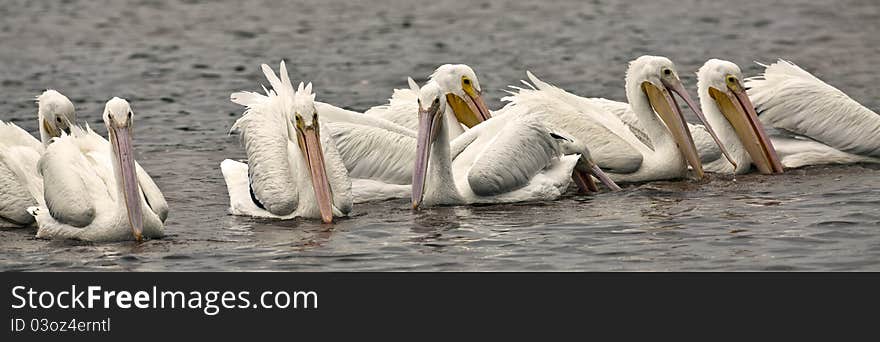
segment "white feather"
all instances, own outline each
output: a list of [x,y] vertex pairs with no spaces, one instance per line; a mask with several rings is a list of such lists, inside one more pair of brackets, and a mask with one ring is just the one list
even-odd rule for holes
[[624,110],[626,105],[603,99],[591,99],[578,96],[542,81],[527,71],[527,75],[535,90],[521,89],[515,94],[501,99],[509,102],[498,115],[538,116],[554,127],[588,144],[593,158],[598,165],[608,172],[612,179],[619,182],[636,182],[652,180],[680,178],[686,176],[688,170],[683,157],[669,131],[652,110],[646,96],[640,88],[642,82],[656,78],[662,67],[672,69],[672,62],[663,57],[643,56],[630,63],[626,79],[626,87],[630,110]]
[[572,171],[581,155],[575,154],[564,156],[556,138],[551,136],[549,128],[535,117],[510,118],[498,116],[483,122],[467,131],[450,144],[441,131],[440,136],[434,144],[425,187],[424,205],[484,203],[501,203],[540,200],[552,200],[563,194],[570,184]]
[[592,155],[598,165],[610,173],[629,173],[637,171],[643,162],[643,155],[649,152],[649,148],[641,142],[618,117],[610,114],[595,104],[589,99],[578,96],[542,81],[529,72],[528,75],[536,90],[522,89],[514,95],[501,99],[509,102],[502,110],[498,111],[498,115],[529,116],[538,116],[555,128],[588,143]]
[[363,114],[365,115],[390,121],[411,130],[418,130],[418,124],[417,115],[418,111],[418,91],[410,89],[395,89],[387,105],[383,105],[372,107]]
[[[112,151],[108,141],[87,127],[83,129],[76,126],[71,126],[71,135],[63,135],[47,147],[46,151],[40,160],[39,167],[44,183],[45,205],[30,209],[36,218],[38,226],[37,237],[44,238],[65,238],[92,241],[110,241],[131,239],[132,235],[127,213],[121,204],[123,200],[112,164]],[[140,202],[144,209],[143,237],[160,237],[164,235],[163,218],[148,205],[142,189]],[[138,174],[139,183],[145,183],[141,174]]]
[[[849,156],[838,154],[814,144],[803,145],[797,148],[777,148],[784,165],[790,167],[800,166],[809,164],[876,161],[880,156],[880,115],[863,106],[836,88],[824,82],[790,62],[781,60],[766,67],[764,74],[747,80],[746,85],[750,97],[759,113],[762,122],[773,127],[807,137],[840,152],[853,155]],[[793,151],[799,151],[800,156],[796,158],[789,155]],[[780,145],[790,146],[798,141],[787,141]],[[774,137],[773,144],[777,144],[776,140],[782,138]],[[816,149],[809,152],[811,146]]]
[[[479,196],[492,196],[515,190],[528,185],[531,179],[542,170],[550,166],[553,161],[562,156],[557,140],[551,137],[549,129],[535,118],[517,118],[508,128],[501,131],[488,143],[474,160],[467,175],[467,181],[472,191]],[[466,157],[466,152],[459,155],[458,161]],[[472,143],[471,148],[477,147]]]
[[[312,84],[299,83],[297,90],[294,89],[285,65],[282,60],[278,77],[271,68],[264,64],[262,70],[273,89],[264,95],[246,92],[238,92],[231,95],[231,101],[248,106],[243,116],[234,123],[232,130],[240,132],[248,159],[247,164],[229,160],[222,161],[221,167],[230,197],[230,210],[233,214],[286,219],[296,217],[321,218],[303,151],[298,145],[295,129],[291,121],[298,114],[310,121],[313,112],[318,113],[314,100],[316,95],[312,92]],[[345,216],[350,212],[352,203],[350,179],[332,137],[332,128],[322,126],[320,137],[324,155],[325,169],[333,196],[331,205],[334,216]]]
[[0,227],[20,227],[32,224],[34,220],[32,216],[27,213],[27,208],[38,204],[42,202],[42,179],[37,172],[36,165],[44,149],[42,144],[32,136],[14,124],[0,121]]
[[327,123],[333,133],[333,139],[351,176],[358,179],[365,179],[392,184],[410,184],[412,180],[412,170],[414,163],[416,139],[409,135],[401,134],[375,127],[342,122]]

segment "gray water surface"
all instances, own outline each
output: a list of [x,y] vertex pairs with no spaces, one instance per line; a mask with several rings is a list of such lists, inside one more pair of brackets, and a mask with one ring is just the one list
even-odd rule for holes
[[623,77],[628,61],[642,54],[666,55],[675,61],[683,80],[695,96],[695,71],[707,58],[723,58],[738,63],[749,76],[762,70],[753,61],[771,62],[780,57],[790,59],[871,108],[880,108],[876,85],[880,47],[880,3],[872,0],[751,2],[655,1],[519,1],[317,1],[63,1],[43,2],[13,0],[0,7],[0,117],[36,133],[34,97],[47,87],[61,90],[75,103],[80,117],[104,134],[99,112],[111,96],[125,97],[134,105],[137,158],[163,190],[172,209],[165,238],[140,244],[130,242],[98,244],[34,239],[35,229],[0,230],[0,270],[221,270],[880,270],[880,166],[821,166],[791,171],[781,176],[713,175],[702,181],[662,182],[626,186],[624,192],[582,196],[572,194],[553,202],[441,208],[412,212],[406,199],[355,206],[354,215],[331,226],[307,220],[267,221],[227,215],[228,197],[218,166],[224,158],[245,158],[237,137],[225,134],[242,109],[227,99],[234,90],[258,90],[264,81],[258,65],[286,60],[293,79],[313,82],[319,100],[360,111],[385,102],[394,87],[406,87],[407,75],[423,81],[439,63],[467,63],[476,69],[490,108],[499,108],[504,86],[517,83],[529,69],[545,80],[579,94],[624,100]]

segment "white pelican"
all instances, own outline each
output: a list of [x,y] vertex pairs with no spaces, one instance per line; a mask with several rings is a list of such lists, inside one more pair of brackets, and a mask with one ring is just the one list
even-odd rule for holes
[[[518,91],[503,99],[510,102],[495,116],[509,115],[520,116],[537,115],[547,122],[581,140],[590,141],[589,147],[594,159],[617,182],[635,182],[683,178],[687,175],[689,163],[699,179],[703,176],[703,170],[694,142],[683,115],[670,91],[678,94],[694,111],[697,116],[708,128],[714,139],[714,133],[683,87],[671,61],[665,57],[643,56],[631,62],[626,75],[626,93],[629,104],[602,99],[589,99],[572,94],[542,81],[527,71],[532,89],[514,87]],[[726,150],[721,146],[722,152],[727,155]]]
[[[371,108],[362,115],[323,103],[316,103],[317,108],[322,114],[322,118],[333,130],[333,137],[352,178],[373,181],[377,184],[400,185],[409,185],[411,181],[416,132],[418,120],[414,114],[418,109],[418,88],[413,80],[409,79],[410,89],[396,89],[388,104]],[[460,64],[445,64],[437,68],[427,83],[441,88],[451,108],[443,117],[449,128],[447,132],[450,140],[463,133],[466,129],[488,119],[491,115],[482,97],[480,84],[474,72],[469,66]]]
[[103,119],[108,131],[109,142],[87,127],[70,126],[71,135],[63,134],[49,145],[39,162],[38,167],[43,178],[45,203],[29,210],[35,217],[39,228],[36,236],[40,238],[67,238],[91,241],[108,241],[160,237],[164,235],[164,221],[167,216],[168,207],[161,193],[146,173],[136,165],[132,143],[133,114],[128,101],[114,97],[105,106]]
[[698,93],[702,110],[708,120],[715,129],[721,142],[734,160],[736,167],[722,158],[721,153],[704,127],[699,125],[692,125],[691,129],[705,167],[707,171],[742,174],[750,171],[752,163],[763,174],[783,173],[783,169],[774,147],[760,121],[742,83],[743,77],[740,68],[734,63],[717,59],[710,59],[697,71]]
[[[570,183],[579,160],[583,160],[582,171],[591,173],[612,189],[620,190],[589,158],[589,154],[583,146],[576,146],[575,142],[552,132],[535,117],[510,118],[494,117],[470,129],[450,144],[448,132],[449,123],[442,117],[453,107],[448,104],[448,98],[436,83],[429,83],[419,91],[419,125],[415,164],[412,176],[412,204],[414,209],[422,206],[509,202],[554,199],[562,194]],[[562,155],[572,149],[581,149],[585,154]]]
[[38,124],[40,131],[41,142],[37,140],[32,136],[14,124],[0,121],[0,227],[25,227],[34,223],[34,217],[27,212],[27,208],[42,203],[43,199],[43,188],[42,179],[37,169],[37,162],[52,138],[60,136],[62,132],[69,133],[69,126],[75,122],[75,114],[74,105],[67,97],[56,91],[49,89],[37,97],[38,109]]
[[[447,102],[453,110],[443,117],[448,124],[448,133],[451,140],[463,133],[467,129],[492,117],[482,97],[482,91],[476,75],[472,68],[463,64],[444,64],[437,68],[430,77],[428,83],[436,83],[445,94]],[[388,105],[377,106],[365,111],[365,115],[378,117],[398,124],[414,131],[418,130],[418,118],[411,114],[418,110],[418,94],[413,91],[412,80],[410,79],[410,89],[395,89]]]
[[880,163],[880,115],[863,106],[839,90],[790,62],[781,60],[766,67],[763,75],[746,80],[746,87],[762,122],[783,131],[771,137],[784,166],[793,168],[810,165],[823,164]]
[[231,94],[232,101],[238,103],[248,103],[248,110],[235,123],[232,129],[239,131],[248,157],[248,164],[226,159],[220,165],[226,182],[230,198],[230,210],[232,214],[284,219],[297,217],[320,218],[326,223],[332,222],[333,217],[346,216],[352,208],[351,183],[344,165],[327,130],[323,135],[310,84],[304,87],[301,82],[295,92],[283,61],[280,67],[280,79],[268,65],[261,66],[273,89],[265,96],[245,92]]

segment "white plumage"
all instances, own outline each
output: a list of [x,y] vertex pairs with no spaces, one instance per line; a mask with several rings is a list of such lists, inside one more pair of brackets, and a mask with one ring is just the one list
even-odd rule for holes
[[[314,107],[319,116],[319,121],[326,129],[321,139],[332,138],[336,149],[342,159],[352,183],[351,192],[353,203],[408,197],[410,193],[412,158],[415,148],[415,132],[388,120],[355,112],[314,100]],[[263,106],[274,94],[274,90],[267,90],[267,95],[250,92],[239,92],[231,95],[232,102],[248,107]],[[229,161],[230,175],[246,165],[236,165]],[[242,200],[240,206],[245,207],[252,206],[245,197],[239,196]],[[232,180],[227,178],[227,186],[230,181],[238,182],[247,181],[237,178]],[[247,212],[260,212],[251,207]]]
[[[331,132],[334,141],[350,174],[359,179],[366,179],[393,184],[406,185],[411,184],[411,177],[416,143],[414,135],[399,133],[389,130],[371,126],[360,125],[347,122],[332,122],[327,124]],[[415,116],[417,110],[409,114]]]
[[53,140],[40,160],[38,168],[43,178],[45,203],[30,209],[39,227],[36,237],[47,238],[65,238],[92,241],[110,241],[146,237],[160,237],[164,235],[164,222],[168,214],[168,207],[162,194],[147,173],[134,162],[129,139],[132,116],[129,104],[124,100],[115,98],[107,102],[104,118],[109,130],[115,131],[110,136],[117,142],[111,143],[87,127],[83,130],[77,126],[70,126],[71,132]]
[[[418,117],[414,115],[418,110],[418,93],[414,89],[419,88],[412,78],[408,79],[409,89],[395,89],[387,105],[376,106],[366,111],[365,115],[387,120],[414,131],[418,130]],[[451,94],[461,99],[468,98],[468,88],[472,88],[477,95],[482,91],[479,82],[473,69],[469,66],[462,64],[445,64],[438,67],[432,74],[427,83],[436,85],[446,94]],[[444,117],[448,125],[448,134],[451,141],[464,132],[467,127],[458,120],[454,111],[450,111]]]
[[[696,156],[695,148],[680,113],[669,96],[669,111],[674,118],[661,120],[653,108],[654,104],[645,91],[646,84],[650,84],[664,94],[668,94],[667,88],[680,85],[672,62],[663,57],[643,56],[630,63],[626,78],[626,92],[629,104],[602,99],[585,98],[567,92],[540,80],[531,73],[526,73],[532,84],[525,82],[530,88],[513,87],[518,90],[502,100],[510,102],[495,115],[538,116],[542,120],[582,141],[589,141],[589,148],[596,163],[610,174],[615,181],[632,182],[680,178],[687,176],[687,162],[694,164],[699,176],[702,172]],[[670,123],[678,126],[677,134],[669,128]]]
[[580,139],[590,139],[590,150],[593,157],[602,168],[610,173],[631,173],[639,169],[645,156],[651,152],[650,147],[641,143],[632,143],[639,141],[627,125],[615,116],[603,112],[603,108],[598,106],[589,99],[578,96],[542,81],[530,72],[527,72],[531,88],[514,88],[518,91],[501,100],[509,102],[505,107],[496,112],[496,116],[515,117],[535,116],[554,127]]
[[740,68],[732,62],[716,59],[710,59],[697,71],[698,95],[703,113],[716,131],[721,142],[735,162],[736,167],[725,159],[705,127],[701,125],[691,125],[691,130],[702,161],[706,170],[711,172],[743,174],[749,172],[754,164],[760,172],[765,174],[782,173],[782,168],[775,149],[759,120],[742,84],[743,76]]
[[761,121],[775,128],[785,131],[772,137],[783,164],[787,167],[798,167],[807,165],[836,163],[841,164],[864,162],[879,163],[880,157],[880,115],[863,106],[836,88],[824,82],[791,62],[781,60],[767,66],[762,76],[750,78],[746,82],[748,93],[760,114]]
[[[394,89],[388,104],[384,105],[374,106],[363,113],[364,115],[378,118],[392,122],[414,131],[418,129],[418,120],[413,118],[413,113],[417,112],[418,108],[418,94],[410,88]],[[413,81],[410,77],[408,81],[411,87]]]
[[[297,217],[321,218],[329,222],[333,216],[345,216],[350,212],[352,204],[351,183],[344,165],[332,139],[332,127],[320,127],[310,83],[307,87],[300,83],[298,90],[294,90],[283,61],[280,68],[280,78],[266,65],[261,66],[272,87],[265,95],[247,92],[234,93],[231,97],[232,101],[247,106],[245,114],[234,123],[232,130],[239,132],[248,157],[247,164],[227,159],[220,164],[225,179],[230,197],[230,210],[232,214],[285,219]],[[330,195],[323,199],[325,188]],[[329,212],[321,211],[325,204]]]
[[413,206],[454,205],[476,203],[492,203],[555,199],[566,190],[571,181],[572,174],[582,155],[578,154],[563,155],[567,149],[565,145],[576,144],[571,140],[555,134],[536,117],[494,117],[470,129],[450,143],[443,112],[449,110],[441,89],[431,82],[419,91],[423,106],[430,104],[429,110],[420,110],[420,128],[413,177]]
[[43,145],[29,134],[13,124],[0,122],[0,227],[23,227],[33,223],[35,219],[26,211],[28,207],[37,205],[42,199],[42,180],[37,172],[36,165],[43,152]]
[[34,223],[34,217],[27,212],[28,207],[39,205],[43,202],[43,188],[42,179],[37,169],[37,163],[44,150],[44,145],[48,145],[51,138],[58,136],[75,122],[75,112],[73,104],[68,98],[56,91],[49,89],[37,97],[38,109],[37,113],[39,130],[42,143],[14,124],[0,121],[0,227],[24,227]]
[[[418,105],[418,86],[410,77],[408,89],[396,89],[388,104],[374,107],[362,114],[320,102],[315,105],[323,123],[329,128],[353,183],[354,203],[410,196],[411,187],[405,185],[411,184],[412,170],[414,160]],[[443,119],[449,128],[446,133],[451,140],[463,133],[467,125],[473,125],[491,116],[481,97],[481,88],[473,70],[465,65],[444,64],[436,69],[428,83],[441,89],[448,100],[456,102],[457,106],[444,114]],[[243,102],[260,98],[251,93],[241,97]]]

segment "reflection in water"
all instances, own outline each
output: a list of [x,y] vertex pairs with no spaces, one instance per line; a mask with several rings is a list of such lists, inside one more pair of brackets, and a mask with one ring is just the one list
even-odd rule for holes
[[[439,207],[423,208],[414,212],[411,229],[418,236],[408,239],[408,241],[433,248],[435,252],[442,252],[446,242],[455,239],[451,236],[443,236],[446,232],[460,228],[460,220],[462,216],[468,217],[471,213],[464,207],[454,207],[443,206]],[[464,215],[459,215],[464,211]]]

